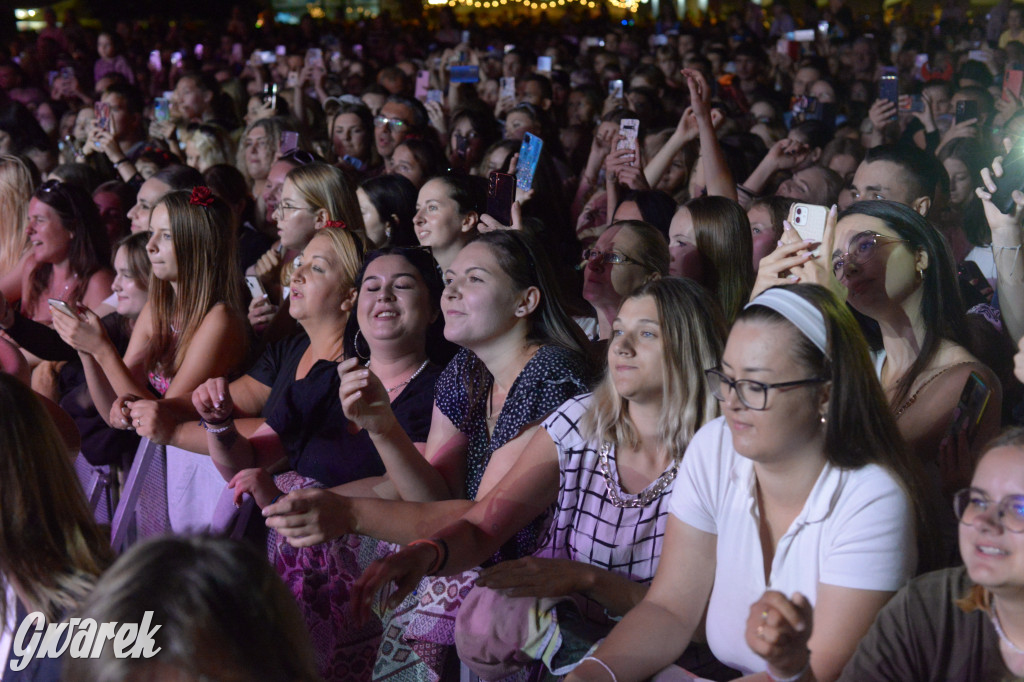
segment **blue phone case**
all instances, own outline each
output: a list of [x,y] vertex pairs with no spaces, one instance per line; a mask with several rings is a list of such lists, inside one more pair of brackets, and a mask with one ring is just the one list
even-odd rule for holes
[[520,150],[516,173],[517,187],[524,190],[530,190],[532,185],[543,143],[542,139],[530,133],[525,133]]

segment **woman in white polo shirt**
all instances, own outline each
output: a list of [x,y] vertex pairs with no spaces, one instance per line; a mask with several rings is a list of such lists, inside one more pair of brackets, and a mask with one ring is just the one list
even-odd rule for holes
[[920,476],[908,454],[871,366],[867,346],[848,310],[825,289],[812,285],[793,285],[767,290],[740,314],[730,334],[720,368],[707,371],[711,391],[722,401],[723,417],[700,429],[687,450],[673,495],[663,553],[651,590],[567,680],[643,680],[674,662],[695,633],[707,608],[706,635],[713,652],[722,662],[747,674],[767,672],[770,680],[790,682],[835,679],[882,606],[915,571],[922,532],[924,515],[919,502]]

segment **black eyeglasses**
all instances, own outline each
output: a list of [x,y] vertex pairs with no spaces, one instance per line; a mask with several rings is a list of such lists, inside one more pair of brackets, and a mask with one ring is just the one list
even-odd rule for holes
[[581,255],[585,262],[590,262],[597,261],[601,263],[610,265],[628,263],[642,265],[640,262],[622,254],[615,252],[603,252],[590,248],[583,251]]
[[850,241],[847,252],[832,258],[832,268],[836,277],[840,278],[843,274],[845,267],[850,264],[860,267],[874,257],[881,245],[904,242],[909,244],[909,240],[892,237],[888,237],[869,231],[865,231],[854,236]]
[[725,401],[727,397],[726,388],[734,390],[741,403],[748,408],[757,411],[767,410],[768,391],[772,389],[782,389],[815,384],[824,383],[830,380],[820,377],[786,382],[772,383],[766,383],[747,379],[735,380],[730,378],[717,369],[706,369],[705,373],[711,393],[719,401]]
[[985,492],[975,488],[967,488],[959,491],[954,495],[954,511],[960,523],[969,526],[975,525],[980,515],[993,511],[992,522],[997,524],[1007,531],[1015,533],[1024,533],[1024,495],[1009,495],[996,502],[991,499]]

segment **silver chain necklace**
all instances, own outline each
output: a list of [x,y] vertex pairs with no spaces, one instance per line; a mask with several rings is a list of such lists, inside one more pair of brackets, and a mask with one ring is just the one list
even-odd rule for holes
[[609,455],[612,445],[606,441],[602,446],[598,454],[601,468],[606,484],[609,500],[616,508],[632,508],[645,507],[662,493],[673,481],[678,471],[679,461],[674,461],[672,467],[659,476],[652,486],[650,486],[637,495],[628,494],[621,491],[621,487],[615,482],[610,468]]
[[[385,387],[386,391],[389,395],[401,388],[407,385],[417,378],[427,366],[430,361],[428,357],[409,379],[390,388]],[[370,362],[367,362],[366,368],[370,369]]]
[[991,620],[996,631],[1001,641],[1010,649],[1017,654],[1024,655],[1024,649],[1020,648],[1013,642],[1009,638],[1002,629],[996,610],[995,603],[993,600],[991,611]]

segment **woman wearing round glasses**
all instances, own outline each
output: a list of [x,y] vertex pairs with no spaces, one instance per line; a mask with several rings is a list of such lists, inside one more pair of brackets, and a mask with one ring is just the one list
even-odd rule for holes
[[596,313],[596,330],[587,330],[590,337],[606,340],[611,336],[612,323],[623,300],[641,285],[657,277],[667,275],[669,270],[669,250],[664,238],[658,230],[647,223],[639,221],[619,221],[605,230],[591,248],[585,249],[582,254],[584,270],[583,287],[583,298],[592,305]]
[[[912,208],[890,201],[868,201],[855,204],[839,215],[831,258],[833,274],[848,292],[848,302],[857,311],[879,324],[883,349],[876,357],[876,369],[903,437],[940,487],[946,510],[952,493],[966,484],[977,449],[999,429],[1002,390],[996,376],[969,351],[965,310],[957,285],[955,264],[943,236]],[[966,381],[974,371],[993,392],[971,443],[962,430],[952,434],[953,414]],[[946,512],[948,549],[955,555],[953,519]]]
[[926,680],[956,680],[960,682],[1019,679],[1024,675],[1024,513],[1024,429],[1012,429],[990,443],[979,462],[969,487],[954,495],[954,510],[959,520],[959,546],[964,565],[923,575],[903,588],[880,613],[841,676],[840,682],[858,682]]
[[[730,333],[720,367],[707,372],[711,392],[719,398],[724,416],[699,430],[685,453],[673,495],[661,560],[653,582],[642,602],[629,612],[590,659],[585,659],[567,680],[643,680],[678,659],[706,613],[706,638],[719,661],[746,674],[767,672],[772,680],[831,680],[837,677],[880,608],[916,569],[915,524],[921,548],[929,548],[918,494],[921,483],[871,368],[870,354],[854,319],[839,300],[818,286],[792,285],[768,290],[741,312]],[[651,638],[651,632],[676,634]]]

